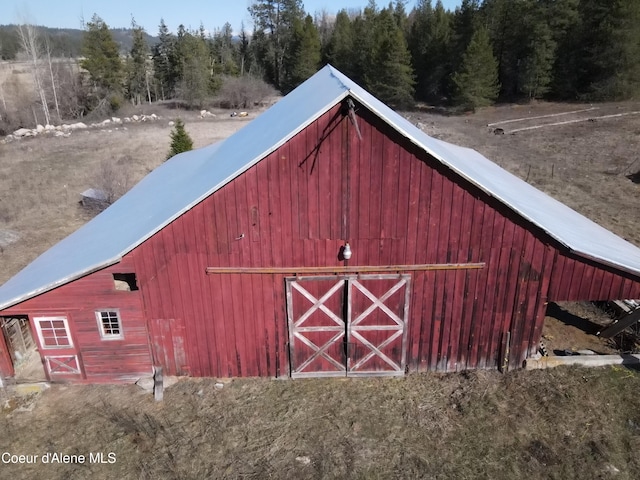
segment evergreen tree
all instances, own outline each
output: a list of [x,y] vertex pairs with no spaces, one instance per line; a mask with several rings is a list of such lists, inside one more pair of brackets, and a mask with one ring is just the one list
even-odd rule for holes
[[98,101],[109,97],[112,108],[117,108],[120,97],[122,93],[123,65],[120,58],[118,46],[114,40],[107,24],[98,16],[94,14],[91,21],[87,23],[84,37],[82,50],[84,58],[80,62],[81,67],[87,71],[93,86],[93,94]]
[[375,37],[376,20],[378,13],[377,7],[374,0],[369,0],[368,4],[361,15],[357,16],[353,21],[352,25],[353,39],[353,47],[351,55],[351,65],[352,79],[361,85],[370,88],[367,79],[373,79],[377,73],[378,69],[374,59]]
[[577,89],[579,93],[586,98],[597,100],[605,100],[630,98],[640,94],[640,11],[640,3],[636,0],[581,0],[579,7],[581,29],[579,36],[581,44],[579,46]]
[[286,78],[283,84],[283,92],[286,93],[292,90],[315,73],[318,69],[321,58],[321,49],[319,33],[312,19],[311,15],[307,15],[303,22],[295,18],[292,38],[285,57],[284,66],[284,70],[286,73]]
[[170,135],[171,137],[171,141],[170,150],[166,158],[167,160],[180,153],[192,150],[193,148],[193,141],[185,129],[184,122],[180,119],[176,119],[174,127]]
[[395,107],[403,108],[413,104],[414,84],[414,78],[409,51],[402,31],[396,22],[391,9],[383,9],[375,20],[373,51],[373,71],[365,76],[366,83],[374,95],[383,101]]
[[556,45],[552,37],[552,32],[546,23],[539,22],[533,27],[531,37],[528,48],[521,63],[519,83],[519,89],[529,99],[539,98],[546,94],[552,80],[552,72],[555,56]]
[[212,44],[212,54],[214,71],[219,74],[236,76],[239,74],[238,57],[238,48],[233,38],[233,31],[231,26],[228,22],[220,29],[214,32]]
[[451,14],[445,10],[441,0],[437,1],[435,8],[433,8],[430,0],[420,0],[413,12],[413,22],[410,28],[409,37],[409,44],[412,60],[416,73],[416,97],[422,100],[438,102],[449,95],[449,78],[451,74]]
[[324,56],[325,63],[329,63],[350,77],[355,79],[353,68],[354,35],[352,23],[345,9],[337,13],[333,30],[325,49]]
[[154,75],[156,83],[159,89],[157,97],[164,99],[173,98],[176,86],[179,76],[179,65],[176,52],[177,44],[176,37],[170,33],[163,19],[160,22],[158,36],[158,42],[153,48],[153,55]]
[[480,27],[473,35],[467,49],[463,55],[461,67],[453,76],[453,81],[456,87],[455,99],[457,103],[469,109],[490,105],[496,100],[499,92],[498,75],[498,67],[492,49],[487,31],[484,27]]
[[190,108],[196,107],[201,109],[205,100],[216,88],[215,79],[212,75],[210,67],[211,62],[209,45],[202,32],[188,32],[181,24],[178,29],[176,51],[180,64],[179,80],[177,86],[177,92]]
[[148,84],[147,58],[149,51],[144,35],[144,29],[136,24],[132,19],[132,25],[133,43],[127,63],[127,72],[128,76],[127,87],[128,94],[130,99],[134,105],[140,105],[145,97],[149,97]]
[[283,88],[283,82],[287,74],[284,60],[286,53],[287,46],[290,45],[293,33],[294,19],[300,20],[304,18],[304,12],[302,0],[254,0],[248,11],[253,19],[256,30],[263,32],[263,37],[266,41],[262,55],[257,58],[262,64],[269,81],[279,89]]

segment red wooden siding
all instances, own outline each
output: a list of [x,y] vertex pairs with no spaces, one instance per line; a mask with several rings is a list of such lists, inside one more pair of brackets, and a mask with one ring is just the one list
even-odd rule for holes
[[594,262],[568,254],[558,253],[556,260],[549,290],[549,301],[590,301],[620,299],[635,299],[640,298],[640,278],[599,265]]
[[[87,380],[116,379],[150,371],[151,363],[164,366],[167,374],[224,377],[290,375],[285,279],[302,267],[322,267],[484,263],[483,269],[410,271],[406,364],[409,371],[452,371],[476,368],[517,367],[538,347],[547,301],[640,297],[640,279],[569,254],[543,232],[424,153],[360,105],[355,108],[361,138],[338,104],[278,149],[130,252],[120,263],[11,308],[8,313],[66,312],[73,320],[73,334],[78,340]],[[120,308],[125,334],[124,341],[101,342],[93,311],[105,308]],[[138,292],[114,292],[111,273],[135,271],[140,288]],[[206,273],[206,267],[255,268],[286,268],[290,273]],[[354,253],[349,261],[339,261],[338,253],[347,240]]]
[[[338,105],[283,146],[144,243],[132,253],[144,295],[156,359],[172,372],[199,376],[285,376],[289,374],[287,317],[283,274],[205,274],[205,267],[309,267],[342,266],[337,253],[346,240],[354,250],[349,265],[381,265],[485,262],[483,270],[412,272],[407,364],[411,372],[432,369],[446,371],[499,366],[508,331],[511,337],[509,364],[517,367],[537,346],[544,315],[556,253],[543,236],[531,231],[516,215],[423,154],[363,108],[358,111],[359,140],[351,121],[341,115]],[[178,359],[168,360],[177,344],[185,347]],[[581,279],[598,277],[596,271],[581,273]],[[593,290],[594,281],[581,280],[585,289]],[[569,294],[573,285],[564,287]]]
[[[152,373],[152,366],[147,329],[141,299],[140,291],[119,291],[114,288],[113,273],[131,273],[135,270],[130,256],[126,256],[120,263],[89,275],[36,297],[3,311],[2,315],[24,314],[29,316],[32,323],[33,316],[62,315],[67,316],[74,344],[78,351],[79,361],[83,368],[83,380],[94,383],[131,380]],[[120,340],[105,340],[101,338],[95,312],[99,310],[114,310],[119,310],[124,339]],[[32,331],[35,339],[35,331],[32,324]]]

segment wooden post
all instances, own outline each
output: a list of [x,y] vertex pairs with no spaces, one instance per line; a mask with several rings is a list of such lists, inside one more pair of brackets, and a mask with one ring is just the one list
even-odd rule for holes
[[502,357],[500,367],[499,369],[502,374],[508,372],[509,366],[510,342],[510,330],[503,336],[502,349]]
[[156,366],[154,369],[154,397],[155,401],[163,401],[163,376],[162,367]]

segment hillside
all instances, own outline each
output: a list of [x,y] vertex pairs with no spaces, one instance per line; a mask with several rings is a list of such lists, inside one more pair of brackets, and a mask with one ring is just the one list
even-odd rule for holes
[[[80,56],[82,45],[84,30],[80,29],[60,28],[54,28],[43,26],[39,26],[41,35],[49,39],[52,50],[52,55],[56,57],[76,57]],[[14,60],[20,50],[19,39],[17,33],[17,27],[14,23],[7,25],[0,25],[0,57],[4,60]],[[110,30],[114,39],[118,44],[122,53],[130,51],[132,44],[133,30],[129,28],[118,28]],[[152,46],[158,42],[157,38],[145,32],[147,45]]]

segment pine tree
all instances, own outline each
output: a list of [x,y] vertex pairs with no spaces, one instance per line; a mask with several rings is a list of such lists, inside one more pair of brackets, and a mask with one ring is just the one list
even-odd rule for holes
[[193,148],[193,141],[185,129],[184,122],[180,119],[176,119],[174,127],[170,135],[171,137],[171,143],[170,150],[166,158],[167,160],[180,153],[192,150]]
[[391,9],[383,9],[378,15],[374,22],[373,64],[370,71],[365,77],[368,88],[381,100],[395,107],[404,108],[413,104],[414,86],[414,76],[410,56],[402,30],[398,26]]
[[484,27],[480,27],[473,35],[468,47],[462,57],[462,63],[460,69],[453,75],[453,81],[456,87],[455,99],[457,104],[461,105],[468,109],[473,109],[492,104],[497,98],[499,91],[497,62],[494,56],[487,31]]
[[216,86],[210,68],[211,62],[210,49],[207,41],[202,32],[188,32],[181,24],[178,29],[176,52],[180,65],[179,80],[177,86],[177,92],[190,108],[196,107],[201,109],[207,97],[214,91]]
[[315,73],[318,69],[321,58],[321,49],[319,33],[313,22],[311,15],[308,15],[303,22],[297,19],[294,22],[293,34],[287,51],[290,52],[285,56],[284,67],[286,74],[286,78],[283,83],[283,92],[286,93],[292,90]]
[[87,71],[93,83],[98,87],[108,91],[120,93],[122,88],[122,76],[123,66],[120,58],[118,46],[113,37],[107,24],[98,16],[94,15],[91,20],[86,25],[87,29],[84,36],[82,53],[84,57],[80,62],[81,67]]
[[177,58],[176,46],[177,42],[176,37],[170,33],[163,19],[161,19],[159,27],[158,42],[153,48],[153,55],[154,75],[159,91],[158,97],[164,99],[172,98],[175,92],[175,88],[179,77],[179,68]]
[[586,98],[596,100],[609,100],[630,98],[640,93],[640,10],[640,3],[636,0],[582,0],[579,5],[580,21],[580,51],[578,66],[577,91]]
[[355,79],[353,63],[354,36],[352,23],[346,11],[347,10],[340,10],[336,17],[333,30],[325,49],[324,56],[325,63],[329,63],[348,76]]
[[416,74],[416,98],[427,101],[438,102],[449,95],[449,78],[451,74],[451,37],[452,33],[451,24],[452,15],[445,10],[441,0],[437,1],[434,9],[430,0],[420,0],[413,12],[413,23],[410,28],[408,41],[412,59]]
[[287,74],[284,60],[287,47],[290,43],[293,33],[294,18],[300,20],[304,18],[304,11],[302,0],[254,0],[248,11],[253,19],[256,30],[262,32],[265,40],[263,55],[256,57],[262,64],[268,80],[277,88],[281,89]]
[[140,105],[145,97],[150,101],[149,87],[148,82],[147,59],[149,51],[144,35],[144,29],[136,24],[132,19],[133,43],[127,63],[128,76],[127,87],[128,94],[130,99],[134,105]]

